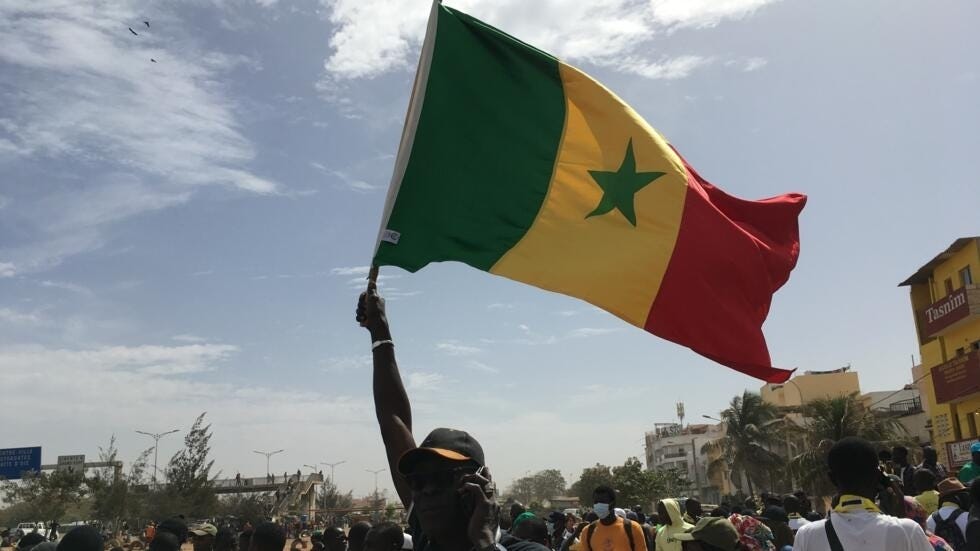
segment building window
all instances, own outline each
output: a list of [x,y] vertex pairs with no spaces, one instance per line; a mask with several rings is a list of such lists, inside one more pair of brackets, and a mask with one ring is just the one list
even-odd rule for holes
[[946,278],[944,282],[945,290],[947,295],[951,294],[954,290],[952,280],[951,278]]
[[958,271],[961,286],[965,286],[973,284],[972,276],[970,266],[967,266]]

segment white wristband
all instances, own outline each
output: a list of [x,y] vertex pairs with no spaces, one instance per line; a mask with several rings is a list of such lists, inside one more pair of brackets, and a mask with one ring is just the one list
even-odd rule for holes
[[376,341],[372,343],[372,350],[375,350],[381,346],[387,344],[392,346],[393,348],[394,344],[395,343],[391,340],[379,340],[381,341]]

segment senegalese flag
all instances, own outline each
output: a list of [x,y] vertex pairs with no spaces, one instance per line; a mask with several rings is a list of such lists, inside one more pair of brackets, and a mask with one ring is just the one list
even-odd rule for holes
[[588,301],[634,325],[741,372],[771,382],[784,382],[792,372],[773,368],[761,328],[767,316],[773,293],[786,282],[799,254],[798,218],[807,197],[794,193],[754,202],[729,196],[700,177],[656,130],[610,90],[575,67],[457,10],[434,3],[383,217],[374,266],[393,265],[414,272],[434,261],[460,261],[481,270]]

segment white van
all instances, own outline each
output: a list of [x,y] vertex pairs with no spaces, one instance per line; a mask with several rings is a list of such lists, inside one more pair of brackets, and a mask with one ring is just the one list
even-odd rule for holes
[[19,530],[25,535],[35,531],[35,530],[42,535],[46,536],[46,528],[44,522],[23,522],[18,524],[15,531]]

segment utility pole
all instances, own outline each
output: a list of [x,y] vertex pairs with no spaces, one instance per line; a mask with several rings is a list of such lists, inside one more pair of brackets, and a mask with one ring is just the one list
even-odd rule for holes
[[257,450],[253,450],[253,453],[255,453],[266,456],[267,462],[267,479],[270,475],[270,460],[271,456],[275,455],[284,451],[284,449],[274,451],[270,452],[259,451]]
[[155,488],[157,485],[158,459],[158,448],[159,440],[163,437],[180,431],[178,428],[173,430],[161,433],[153,433],[137,430],[134,432],[154,438],[154,464],[153,483]]

